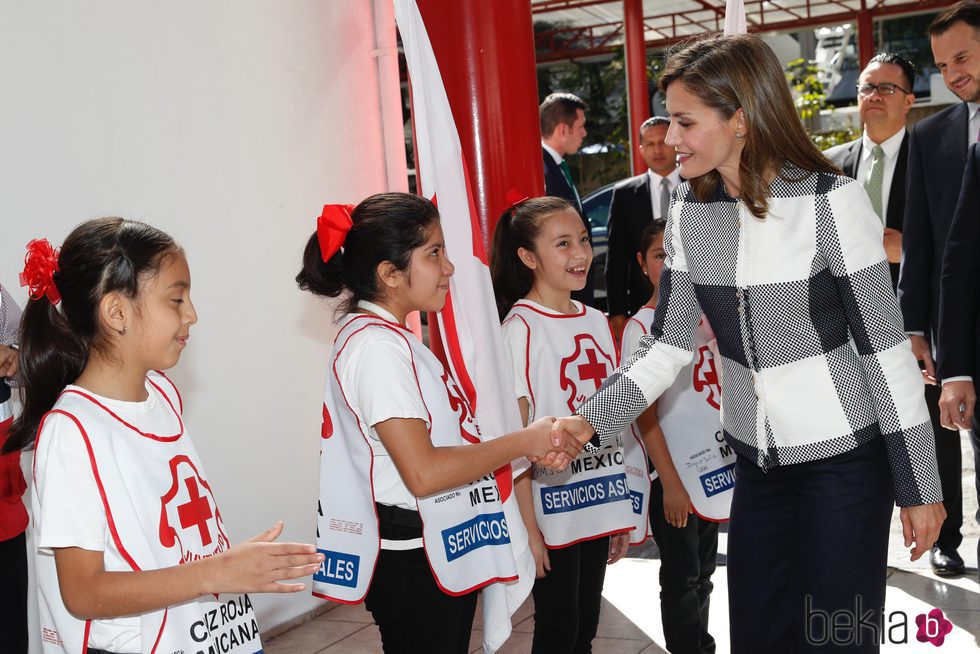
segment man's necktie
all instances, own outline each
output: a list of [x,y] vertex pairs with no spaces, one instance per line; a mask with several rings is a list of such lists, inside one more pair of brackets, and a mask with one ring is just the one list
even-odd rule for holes
[[668,216],[671,193],[671,187],[670,182],[667,178],[663,178],[660,184],[660,218],[666,220]]
[[567,163],[564,159],[560,162],[559,166],[569,186],[572,190],[578,206],[577,209],[581,210],[581,204],[578,192],[572,180],[570,170]]
[[874,209],[879,218],[883,220],[882,209],[882,187],[884,168],[884,152],[880,145],[876,145],[872,150],[872,164],[865,182],[864,186],[871,200]]

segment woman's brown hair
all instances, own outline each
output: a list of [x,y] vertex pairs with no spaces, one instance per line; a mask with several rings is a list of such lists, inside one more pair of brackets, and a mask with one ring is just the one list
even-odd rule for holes
[[[658,84],[664,93],[670,84],[680,82],[704,104],[714,110],[725,120],[731,119],[739,109],[743,110],[746,133],[739,169],[740,194],[745,205],[754,216],[763,220],[768,212],[767,188],[773,174],[785,177],[784,163],[788,161],[803,171],[842,174],[821,152],[810,139],[796,111],[783,70],[772,50],[755,35],[742,34],[730,36],[713,36],[701,39],[670,55]],[[720,174],[715,170],[689,181],[696,198],[704,202],[715,194],[721,181]]]

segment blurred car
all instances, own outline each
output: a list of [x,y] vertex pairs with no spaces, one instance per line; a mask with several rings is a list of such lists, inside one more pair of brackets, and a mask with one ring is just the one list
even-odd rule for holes
[[608,250],[608,227],[609,211],[615,182],[599,188],[585,196],[582,200],[583,209],[589,222],[592,234],[593,254],[593,261],[591,271],[594,293],[594,307],[604,312],[607,312],[607,296],[604,271]]

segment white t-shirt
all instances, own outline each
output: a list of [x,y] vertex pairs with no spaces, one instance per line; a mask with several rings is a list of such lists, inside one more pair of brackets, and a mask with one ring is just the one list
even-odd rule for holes
[[[347,365],[337,372],[343,390],[368,437],[374,457],[373,479],[376,502],[417,511],[416,500],[404,483],[375,428],[377,424],[393,418],[420,419],[430,427],[428,411],[417,382],[411,353],[404,340],[394,333],[387,333],[383,330],[371,330],[370,338],[351,337],[346,346]],[[375,314],[390,322],[398,323],[394,316],[377,305],[363,303]]]
[[[103,552],[105,571],[132,572],[131,568],[121,556],[108,529],[104,507],[96,484],[88,451],[75,423],[62,414],[52,414],[45,420],[34,457],[35,482],[32,500],[36,546],[39,556],[53,556],[52,548],[76,547],[86,550]],[[179,427],[175,414],[154,389],[147,384],[149,398],[142,402],[126,402],[103,397],[85,391],[114,412],[123,420],[139,427],[142,431],[162,434],[177,433]],[[140,616],[121,618],[92,620],[88,646],[122,654],[141,652]]]

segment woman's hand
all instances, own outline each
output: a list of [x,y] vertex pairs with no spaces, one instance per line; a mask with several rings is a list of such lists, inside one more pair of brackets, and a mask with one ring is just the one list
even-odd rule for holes
[[612,534],[609,539],[609,548],[607,560],[607,564],[612,565],[625,556],[629,548],[630,539],[629,532],[622,532],[620,533]]
[[692,511],[690,499],[686,490],[678,480],[664,483],[662,479],[663,493],[664,516],[667,523],[676,528],[682,528],[686,527],[688,516]]
[[938,537],[940,528],[946,517],[946,510],[941,502],[916,506],[902,507],[900,511],[900,516],[903,527],[904,543],[906,547],[911,547],[914,541],[915,545],[910,551],[910,560],[915,561],[932,548]]

